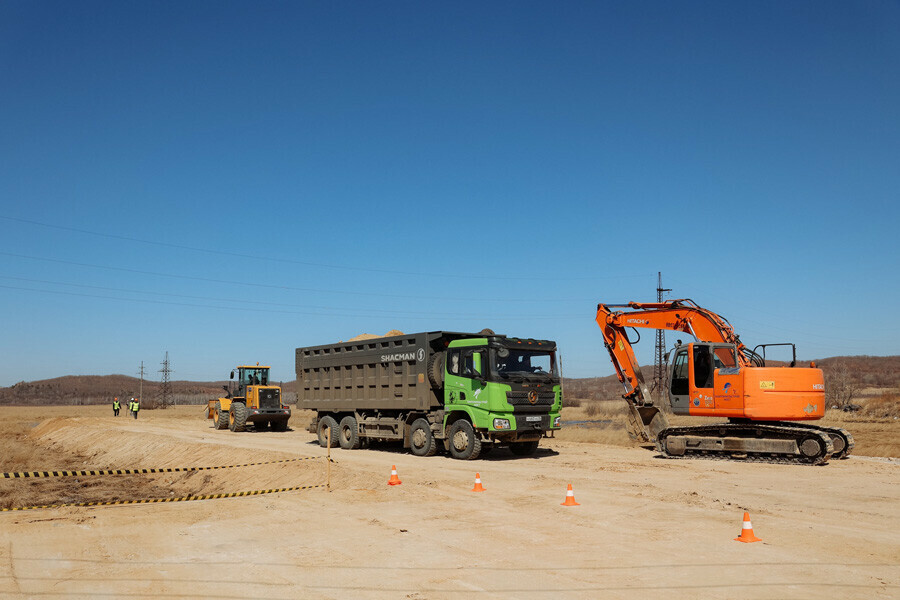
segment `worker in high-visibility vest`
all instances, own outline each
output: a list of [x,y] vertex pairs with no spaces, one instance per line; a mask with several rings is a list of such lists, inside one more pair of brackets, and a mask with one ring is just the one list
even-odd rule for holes
[[114,416],[118,416],[121,406],[119,401],[117,397],[115,397],[114,400],[113,404]]
[[133,398],[132,397],[131,405],[131,409],[133,413],[134,419],[136,420],[138,416],[138,412],[140,408],[140,406],[139,401],[138,401]]

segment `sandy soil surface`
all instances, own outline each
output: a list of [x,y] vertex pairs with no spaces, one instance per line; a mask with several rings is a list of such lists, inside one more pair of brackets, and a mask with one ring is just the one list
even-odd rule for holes
[[[819,467],[660,459],[650,450],[547,440],[534,458],[516,458],[503,449],[470,463],[444,457],[418,458],[389,447],[356,451],[332,450],[331,488],[218,500],[85,508],[59,508],[0,513],[0,598],[335,598],[411,599],[482,598],[899,598],[900,590],[900,465],[896,461],[854,458]],[[92,467],[181,467],[222,465],[326,454],[298,422],[287,433],[214,431],[196,412],[177,420],[146,410],[137,421],[122,418],[56,419],[37,426],[31,436],[52,452],[66,451],[89,457]],[[327,466],[323,459],[152,477],[152,491],[168,490],[171,497],[325,483]],[[737,543],[743,511],[749,511],[759,543]],[[570,482],[580,507],[560,506]],[[392,464],[397,466],[402,485],[387,486]],[[471,493],[476,472],[480,473],[486,492]],[[24,481],[5,480],[1,492]]]

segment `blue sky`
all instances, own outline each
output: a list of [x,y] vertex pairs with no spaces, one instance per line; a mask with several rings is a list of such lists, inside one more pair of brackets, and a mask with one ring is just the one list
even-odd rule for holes
[[[0,304],[4,316],[0,385],[72,374],[137,374],[142,360],[154,379],[167,350],[177,379],[216,380],[240,362],[271,363],[275,379],[293,379],[295,347],[343,341],[365,331],[480,330],[558,340],[567,376],[600,376],[614,372],[594,319],[597,302],[654,301],[659,270],[673,298],[688,297],[728,318],[747,344],[794,341],[800,358],[900,354],[900,207],[900,5],[895,2],[565,2],[420,3],[406,2],[6,2],[0,4]],[[646,330],[638,358],[652,363],[654,334]]]

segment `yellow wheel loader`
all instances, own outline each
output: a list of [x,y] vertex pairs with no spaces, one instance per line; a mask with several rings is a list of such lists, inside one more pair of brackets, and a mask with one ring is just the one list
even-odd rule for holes
[[222,387],[226,392],[226,396],[208,402],[208,418],[213,419],[215,429],[229,429],[233,431],[244,431],[249,423],[257,430],[265,430],[270,427],[274,431],[286,431],[291,412],[289,406],[282,404],[281,387],[269,384],[270,366],[257,366],[240,365],[231,371],[229,384]]

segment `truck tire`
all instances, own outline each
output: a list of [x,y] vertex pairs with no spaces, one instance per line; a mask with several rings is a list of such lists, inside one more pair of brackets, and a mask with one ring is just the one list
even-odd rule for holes
[[515,442],[510,443],[509,448],[512,453],[517,456],[529,456],[534,454],[539,446],[539,440],[533,440],[535,441]]
[[229,429],[234,432],[241,432],[245,430],[248,413],[246,405],[241,402],[232,402],[231,406],[231,410],[229,414]]
[[437,389],[443,387],[444,377],[444,353],[434,353],[429,361],[427,370],[429,380],[432,386]]
[[358,449],[360,445],[358,429],[358,424],[354,416],[345,416],[341,421],[339,425],[339,443],[341,448],[346,449]]
[[481,447],[481,440],[476,434],[471,423],[465,419],[459,419],[452,424],[449,431],[449,450],[452,457],[461,460],[474,460],[480,455]]
[[[338,425],[335,419],[329,415],[319,420],[317,428],[318,442],[321,447],[329,447],[333,448],[338,446]],[[330,437],[326,433],[329,428],[330,430]]]
[[414,421],[411,427],[410,434],[410,449],[413,455],[420,456],[433,456],[437,450],[437,442],[433,435],[429,422],[423,418],[419,418]]
[[222,430],[229,428],[229,414],[221,409],[221,405],[218,401],[215,406],[215,412],[216,416],[215,429]]

